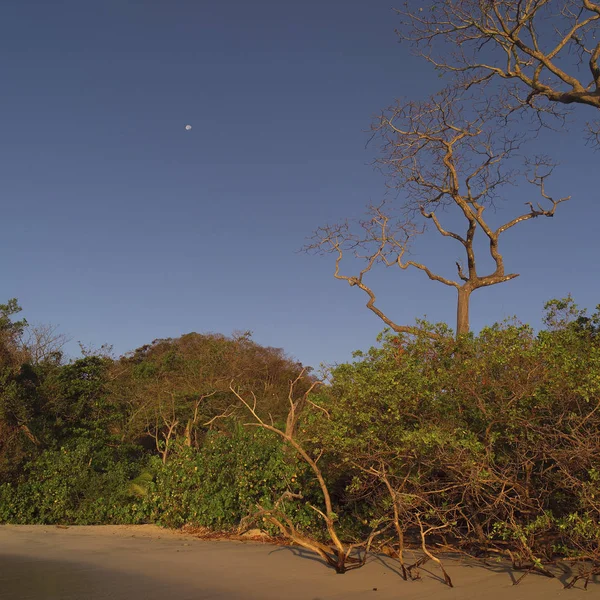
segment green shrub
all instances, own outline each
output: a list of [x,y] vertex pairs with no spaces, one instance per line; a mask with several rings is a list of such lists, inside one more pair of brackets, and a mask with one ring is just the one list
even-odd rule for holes
[[[200,450],[178,446],[164,465],[155,457],[153,464],[156,476],[146,501],[152,520],[166,526],[177,527],[187,524],[223,529],[231,528],[238,525],[242,519],[255,510],[257,503],[267,508],[272,506],[286,489],[314,493],[311,484],[307,484],[308,474],[306,468],[282,448],[281,442],[274,435],[259,429],[247,429],[237,425],[231,433],[212,432],[207,435],[203,446]],[[300,526],[308,527],[315,524],[315,513],[300,502],[289,506],[290,514]]]
[[99,445],[84,437],[73,441],[60,448],[44,450],[38,457],[26,466],[24,476],[16,483],[5,483],[0,486],[0,522],[8,523],[51,524],[57,523],[76,524],[107,524],[140,523],[146,520],[143,503],[137,500],[131,490],[130,481],[140,471],[141,463],[123,449],[115,456],[114,450]]

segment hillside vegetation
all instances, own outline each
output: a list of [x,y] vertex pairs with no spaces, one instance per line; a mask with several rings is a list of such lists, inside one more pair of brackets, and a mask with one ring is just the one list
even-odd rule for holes
[[405,578],[416,576],[418,565],[405,563],[405,546],[421,547],[425,559],[437,560],[439,549],[453,548],[472,555],[505,555],[519,568],[543,571],[558,557],[584,564],[586,578],[600,567],[600,313],[588,316],[568,299],[548,302],[543,331],[515,322],[501,323],[456,340],[445,326],[420,323],[421,335],[382,334],[376,346],[333,368],[321,384],[281,350],[258,346],[248,334],[231,337],[192,333],[177,339],[158,340],[118,359],[101,352],[67,362],[57,348],[44,352],[27,337],[28,324],[15,318],[20,309],[14,300],[3,306],[0,321],[0,523],[89,524],[155,523],[175,527],[187,525],[232,531],[257,525],[316,550],[340,571],[360,565],[367,549],[379,549],[399,559]]

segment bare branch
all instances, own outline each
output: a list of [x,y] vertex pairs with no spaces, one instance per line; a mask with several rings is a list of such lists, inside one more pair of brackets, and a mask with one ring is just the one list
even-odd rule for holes
[[565,0],[559,4],[546,0],[525,3],[521,0],[505,0],[501,2],[482,2],[478,0],[433,0],[415,3],[411,0],[404,0],[403,8],[396,11],[400,17],[399,37],[412,45],[418,55],[423,57],[441,71],[452,74],[458,87],[468,89],[497,80],[505,85],[508,93],[500,96],[502,100],[498,106],[507,115],[516,110],[531,109],[541,117],[545,114],[560,117],[561,111],[551,107],[581,104],[600,109],[600,43],[597,38],[600,19],[598,5],[590,0]]
[[322,381],[313,381],[308,389],[298,398],[294,399],[295,391],[298,383],[305,377],[306,370],[304,367],[294,381],[290,382],[288,397],[290,407],[287,418],[285,434],[290,438],[294,436],[296,432],[299,417],[307,402],[309,402],[309,397],[317,386],[321,385]]
[[298,406],[293,399],[293,387],[298,383],[299,379],[291,382],[290,401],[290,412],[288,416],[286,432],[264,422],[256,412],[256,403],[250,404],[231,384],[230,389],[251,414],[255,421],[245,425],[260,427],[276,434],[287,444],[292,447],[310,468],[318,482],[323,498],[325,511],[311,504],[309,507],[321,516],[325,524],[332,543],[331,547],[298,532],[292,521],[280,508],[284,498],[290,498],[291,494],[284,493],[276,503],[274,509],[268,511],[259,505],[260,513],[272,523],[279,528],[281,533],[296,543],[315,552],[339,573],[364,565],[366,558],[366,550],[361,560],[349,556],[357,547],[370,547],[373,537],[377,534],[373,532],[366,543],[346,545],[339,538],[335,525],[335,515],[330,493],[323,474],[317,463],[322,455],[322,450],[316,459],[311,458],[310,453],[294,438],[295,426],[290,428],[289,423],[297,420],[297,410]]

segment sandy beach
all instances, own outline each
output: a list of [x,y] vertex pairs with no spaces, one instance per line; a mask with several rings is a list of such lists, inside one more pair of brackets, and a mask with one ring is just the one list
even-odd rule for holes
[[550,579],[534,574],[527,575],[518,586],[513,586],[514,576],[503,564],[492,564],[487,567],[450,559],[445,563],[455,585],[453,589],[442,584],[436,567],[430,562],[421,569],[422,580],[405,582],[397,575],[393,561],[386,558],[372,558],[365,567],[339,576],[302,549],[252,542],[228,541],[209,541],[152,526],[107,526],[59,528],[52,526],[6,526],[0,526],[0,600],[164,600],[171,597],[180,600],[226,599],[231,600],[358,600],[424,599],[547,600],[562,598],[573,600],[600,597],[600,581],[591,582],[586,593],[581,582],[572,590],[563,590],[560,579]]

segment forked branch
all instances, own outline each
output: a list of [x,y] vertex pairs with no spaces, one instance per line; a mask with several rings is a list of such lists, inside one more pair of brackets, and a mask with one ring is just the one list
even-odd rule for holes
[[[281,438],[283,442],[293,448],[305,463],[309,466],[319,485],[324,501],[324,510],[311,506],[322,518],[332,543],[327,545],[298,532],[293,523],[281,508],[283,501],[292,497],[290,493],[285,493],[275,504],[274,509],[266,509],[262,506],[258,506],[261,515],[278,528],[283,535],[299,545],[315,552],[339,573],[344,573],[350,569],[362,566],[366,559],[366,551],[370,546],[373,539],[379,532],[373,531],[367,541],[357,544],[344,544],[340,539],[335,526],[336,516],[334,512],[330,493],[323,474],[318,464],[318,458],[314,459],[306,449],[294,438],[299,412],[299,407],[306,405],[306,395],[302,396],[303,404],[293,400],[295,387],[300,379],[298,378],[290,384],[290,412],[288,416],[288,425],[285,431],[265,422],[257,412],[256,399],[250,403],[230,384],[231,391],[251,414],[254,420],[244,425],[259,427],[272,432]],[[357,559],[350,554],[363,547],[364,551],[362,558]],[[315,382],[312,389],[320,382]]]
[[439,70],[454,75],[457,88],[470,89],[497,80],[506,86],[504,93],[497,94],[499,114],[509,115],[516,110],[526,109],[538,116],[541,125],[546,124],[545,115],[561,116],[560,106],[586,105],[600,110],[600,40],[597,34],[600,27],[600,5],[592,0],[574,0],[525,2],[521,0],[486,1],[476,0],[427,0],[417,3],[412,0],[404,0],[403,7],[398,10],[400,25],[397,32],[401,40],[409,42],[416,52]]

